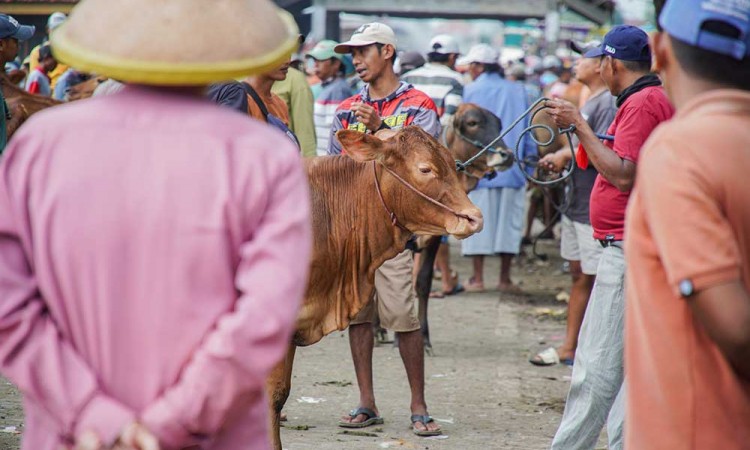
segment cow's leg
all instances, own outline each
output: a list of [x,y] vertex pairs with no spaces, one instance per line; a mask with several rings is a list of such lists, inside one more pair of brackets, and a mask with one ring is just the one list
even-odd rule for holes
[[[428,314],[428,304],[430,291],[431,291],[435,259],[441,240],[441,236],[433,236],[427,242],[421,254],[420,265],[416,279],[416,284],[415,288],[419,302],[419,317],[424,344],[424,348],[427,355],[432,356],[433,354],[429,333]],[[444,276],[450,276],[450,274],[444,274]]]
[[268,379],[267,386],[270,402],[272,443],[275,450],[282,450],[280,434],[280,415],[283,407],[290,393],[293,362],[297,346],[291,345],[284,360],[279,363],[274,369]]

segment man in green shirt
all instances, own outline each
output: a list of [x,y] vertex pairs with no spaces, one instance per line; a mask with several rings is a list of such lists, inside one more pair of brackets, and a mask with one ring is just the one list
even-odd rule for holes
[[282,98],[287,105],[289,112],[290,124],[290,128],[298,138],[303,156],[308,157],[316,156],[316,137],[313,116],[313,110],[314,102],[313,95],[305,76],[301,71],[290,67],[285,80],[275,82],[272,88],[272,92]]
[[[6,63],[13,60],[17,56],[18,50],[18,42],[27,40],[31,38],[35,31],[34,27],[19,24],[17,20],[10,16],[4,14],[0,14],[0,67],[4,67]],[[12,134],[18,127],[26,115],[21,105],[18,109],[10,110],[0,88],[0,154],[6,146],[8,136]],[[11,83],[3,74],[3,78],[2,83]]]

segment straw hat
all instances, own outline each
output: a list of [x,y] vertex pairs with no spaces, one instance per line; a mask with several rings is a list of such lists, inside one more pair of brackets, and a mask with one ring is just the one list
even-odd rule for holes
[[51,41],[56,59],[83,71],[92,72],[127,82],[155,85],[204,85],[268,71],[287,61],[297,47],[299,33],[291,15],[273,5],[269,0],[133,0],[82,0],[72,11],[67,21],[52,34]]

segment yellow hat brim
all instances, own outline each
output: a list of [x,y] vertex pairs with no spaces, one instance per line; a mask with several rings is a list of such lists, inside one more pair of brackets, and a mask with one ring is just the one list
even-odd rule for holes
[[275,49],[263,55],[245,59],[222,62],[198,63],[185,63],[142,61],[118,57],[91,50],[77,44],[65,34],[65,25],[53,32],[50,41],[56,59],[78,70],[94,73],[128,83],[169,86],[197,86],[235,79],[247,76],[266,72],[289,60],[291,54],[297,50],[299,33],[298,28],[291,14],[283,10],[277,11],[287,30],[287,38]]

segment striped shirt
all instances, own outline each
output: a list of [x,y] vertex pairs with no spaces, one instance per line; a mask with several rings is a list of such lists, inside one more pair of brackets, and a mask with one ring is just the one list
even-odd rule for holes
[[352,90],[347,81],[340,77],[321,83],[322,89],[315,101],[314,108],[314,120],[317,139],[317,145],[316,150],[317,156],[327,155],[329,146],[330,131],[338,107],[341,103],[352,95]]
[[385,124],[392,129],[399,129],[411,125],[419,126],[425,131],[436,138],[440,135],[441,127],[434,102],[424,93],[415,89],[412,85],[402,82],[399,87],[394,93],[382,99],[370,99],[368,85],[364,86],[360,93],[342,102],[337,110],[331,129],[328,154],[337,155],[342,153],[341,145],[335,137],[335,133],[342,129],[356,130],[365,133],[367,129],[364,123],[358,122],[351,108],[353,102],[362,102],[374,107]]
[[428,63],[423,66],[414,70],[408,72],[402,76],[402,80],[413,85],[417,89],[427,94],[434,102],[436,106],[443,125],[446,125],[455,113],[458,107],[462,102],[464,83],[462,75],[446,66],[438,63]]

